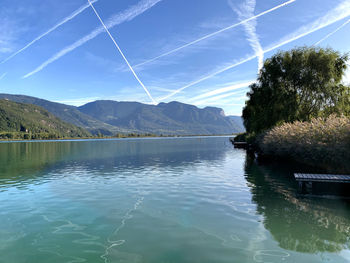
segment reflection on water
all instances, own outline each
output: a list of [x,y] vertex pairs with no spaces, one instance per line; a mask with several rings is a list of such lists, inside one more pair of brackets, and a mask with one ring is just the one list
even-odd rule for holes
[[[22,181],[36,179],[36,183],[40,183],[40,175],[44,176],[46,168],[54,169],[52,167],[56,165],[58,169],[62,169],[63,164],[66,169],[75,168],[90,170],[108,170],[116,168],[120,169],[136,167],[151,167],[155,165],[165,166],[170,168],[188,164],[196,163],[197,161],[209,159],[213,161],[219,159],[223,156],[222,146],[225,142],[219,145],[205,143],[193,144],[192,139],[175,140],[177,139],[168,139],[165,145],[162,140],[154,139],[124,139],[120,140],[102,140],[80,141],[63,141],[29,142],[0,143],[0,189],[5,184],[15,184]],[[196,141],[200,142],[203,139],[197,138]],[[206,152],[210,146],[210,153]]]
[[46,166],[57,162],[58,161],[63,159],[71,150],[71,144],[63,144],[58,142],[46,143],[18,143],[0,143],[0,179],[2,183],[10,183],[24,179],[28,176],[29,179],[34,174],[43,170]]
[[297,195],[297,185],[292,178],[292,174],[293,168],[277,165],[268,167],[264,166],[259,166],[248,158],[246,164],[246,177],[252,190],[253,199],[257,204],[257,210],[264,218],[264,225],[278,242],[281,247],[290,250],[309,253],[328,252],[338,252],[350,248],[350,203],[344,200],[339,200],[319,198],[304,198]]
[[349,240],[350,214],[349,203],[341,200],[302,198],[297,196],[295,183],[290,175],[293,169],[286,167],[259,166],[249,159],[243,150],[233,149],[227,138],[204,138],[191,138],[110,140],[50,142],[0,143],[0,262],[33,263],[50,262],[101,262],[186,263],[199,262],[203,263],[222,262],[348,262],[350,258]]

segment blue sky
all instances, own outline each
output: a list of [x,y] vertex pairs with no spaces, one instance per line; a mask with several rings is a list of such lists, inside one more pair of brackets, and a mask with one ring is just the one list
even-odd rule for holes
[[[350,52],[350,0],[161,0],[94,0],[94,6],[142,83],[156,102],[167,102],[175,100],[196,105],[200,107],[214,106],[223,108],[227,115],[240,115],[249,83],[255,80],[263,59],[269,57],[279,50],[287,50],[297,46],[316,44],[323,47],[329,46],[342,52]],[[44,0],[1,0],[0,11],[0,93],[23,94],[74,105],[80,105],[98,99],[111,99],[121,101],[138,101],[151,104],[151,100],[135,77],[86,0]]]

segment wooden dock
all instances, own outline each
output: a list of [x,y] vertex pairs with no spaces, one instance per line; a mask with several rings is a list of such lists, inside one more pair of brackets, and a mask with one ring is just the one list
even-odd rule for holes
[[234,148],[248,149],[246,148],[248,148],[248,144],[245,142],[233,142]]
[[297,173],[295,174],[294,175],[295,179],[300,182],[321,182],[340,183],[350,183],[350,175],[342,175],[322,174],[309,174]]
[[234,148],[238,148],[247,149],[249,145],[248,144],[247,142],[236,142],[235,143],[234,138],[230,138],[231,143],[234,145]]
[[335,183],[339,184],[350,183],[350,175],[342,175],[322,174],[313,174],[295,173],[294,176],[296,180],[299,184],[299,192],[303,193],[306,192],[312,192],[313,183]]

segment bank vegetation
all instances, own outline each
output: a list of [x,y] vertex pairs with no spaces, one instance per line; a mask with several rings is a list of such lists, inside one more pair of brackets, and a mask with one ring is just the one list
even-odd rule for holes
[[324,171],[338,173],[350,173],[350,87],[343,82],[343,78],[347,69],[348,56],[332,49],[326,49],[311,47],[301,47],[289,51],[279,52],[265,61],[256,82],[250,86],[250,90],[247,94],[248,99],[243,110],[243,118],[247,132],[236,137],[235,141],[245,141],[251,144],[260,156],[274,159],[289,160],[317,168]]

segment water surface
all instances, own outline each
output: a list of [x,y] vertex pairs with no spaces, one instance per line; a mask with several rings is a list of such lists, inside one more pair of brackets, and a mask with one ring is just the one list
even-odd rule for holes
[[350,262],[350,206],[348,201],[333,199],[304,198],[297,196],[296,185],[291,176],[294,168],[259,166],[247,157],[243,150],[234,149],[226,137],[196,138],[138,139],[43,142],[26,142],[0,143],[0,262],[4,263],[121,262],[134,263],[255,262]]

